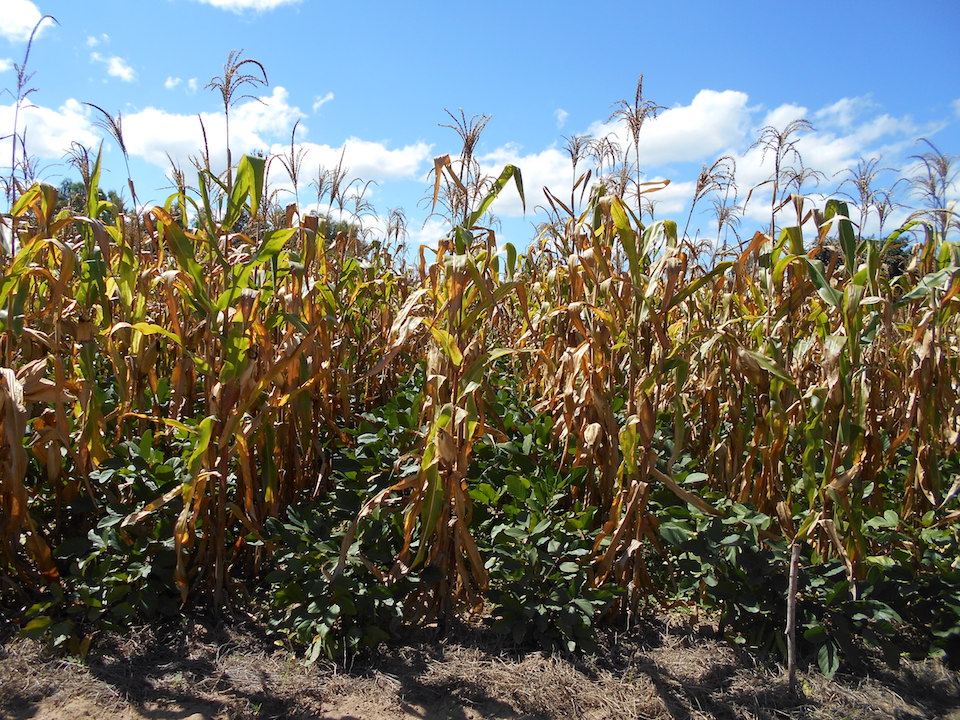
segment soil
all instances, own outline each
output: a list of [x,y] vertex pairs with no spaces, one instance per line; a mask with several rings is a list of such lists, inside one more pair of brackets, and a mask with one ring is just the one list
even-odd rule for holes
[[856,675],[840,675],[829,681],[813,669],[799,672],[798,694],[790,695],[782,668],[758,662],[757,658],[715,637],[714,627],[675,618],[658,618],[628,632],[604,635],[599,652],[587,657],[562,657],[498,647],[469,628],[441,636],[428,630],[400,645],[385,645],[372,652],[334,662],[305,663],[300,655],[263,637],[256,626],[218,625],[194,619],[174,628],[142,628],[121,636],[97,636],[84,662],[51,653],[40,642],[12,638],[0,647],[0,720],[247,720],[273,718],[300,720],[479,720],[488,718],[502,720],[622,720],[735,718],[856,719],[884,718],[960,720],[960,674],[936,662],[906,663],[896,672],[870,662]]

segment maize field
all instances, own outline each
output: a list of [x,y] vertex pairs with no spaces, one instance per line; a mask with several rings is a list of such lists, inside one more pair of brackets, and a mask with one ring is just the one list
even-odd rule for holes
[[[627,147],[578,175],[579,141],[572,146],[573,188],[549,190],[548,218],[525,248],[499,243],[489,213],[499,195],[524,192],[521,167],[485,177],[471,154],[482,120],[453,116],[463,149],[436,159],[428,194],[448,230],[433,246],[402,249],[397,231],[380,236],[278,203],[267,184],[269,158],[244,156],[221,174],[200,163],[194,185],[183,181],[162,206],[124,212],[101,189],[101,157],[93,151],[76,154],[85,189],[78,203],[65,205],[54,185],[13,183],[0,279],[0,610],[25,630],[82,655],[97,630],[177,615],[190,608],[257,615],[273,632],[303,644],[310,659],[389,638],[405,625],[474,620],[512,639],[571,650],[590,647],[593,629],[670,608],[713,612],[732,640],[787,653],[788,582],[797,588],[793,610],[801,654],[831,674],[866,641],[894,662],[904,653],[955,656],[960,629],[960,254],[956,215],[946,202],[918,205],[907,223],[878,237],[864,237],[854,222],[874,209],[870,195],[814,202],[776,168],[770,223],[732,244],[691,239],[681,222],[650,218],[643,202],[663,185],[644,183]],[[221,85],[228,120],[232,92],[258,70],[233,55]],[[724,159],[703,173],[696,200],[721,196]],[[797,126],[761,137],[781,159]],[[638,87],[636,102],[619,109],[639,123],[651,112]],[[932,148],[919,161],[934,191],[939,154]],[[904,641],[906,627],[923,629],[923,640]]]

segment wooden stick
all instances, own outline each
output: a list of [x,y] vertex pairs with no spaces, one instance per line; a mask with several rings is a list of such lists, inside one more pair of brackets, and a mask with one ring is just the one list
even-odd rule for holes
[[791,558],[789,572],[786,625],[785,632],[787,643],[788,665],[787,669],[789,692],[795,695],[796,687],[796,611],[798,576],[799,563],[801,547],[800,543],[794,542],[791,546]]

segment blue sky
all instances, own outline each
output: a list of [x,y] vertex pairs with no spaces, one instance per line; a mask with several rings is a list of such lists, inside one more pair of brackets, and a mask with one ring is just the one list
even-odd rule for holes
[[[543,185],[568,196],[571,172],[563,137],[580,134],[626,138],[623,127],[608,120],[613,101],[633,97],[638,75],[644,74],[644,95],[667,109],[643,128],[640,163],[646,180],[671,179],[670,187],[654,195],[656,215],[684,221],[698,171],[724,154],[736,159],[739,201],[770,173],[769,158],[749,148],[761,128],[805,117],[814,127],[798,141],[805,164],[826,174],[825,183],[804,190],[829,194],[859,158],[882,157],[881,186],[911,173],[909,155],[926,150],[915,140],[926,136],[947,154],[960,154],[960,4],[954,0],[777,3],[762,2],[594,3],[552,2],[418,3],[299,0],[0,0],[6,17],[0,31],[0,88],[15,88],[14,64],[22,61],[28,33],[42,13],[55,16],[60,25],[45,25],[34,42],[28,67],[35,90],[20,122],[40,174],[53,182],[76,175],[62,159],[72,140],[94,147],[104,138],[86,101],[121,114],[140,200],[159,204],[167,196],[168,154],[187,170],[201,143],[198,115],[202,115],[216,158],[224,144],[220,96],[205,88],[234,48],[264,64],[270,86],[252,89],[264,101],[241,100],[231,113],[233,157],[248,151],[279,152],[289,147],[291,130],[298,120],[297,142],[306,152],[300,205],[310,207],[310,181],[322,166],[334,166],[344,149],[351,175],[378,182],[367,194],[377,213],[363,222],[375,228],[391,207],[406,210],[411,245],[435,241],[444,228],[422,203],[433,158],[459,149],[443,109],[492,116],[477,150],[483,169],[496,174],[507,161],[522,168],[528,196],[526,216],[511,189],[492,209],[502,221],[501,237],[524,246],[532,237]],[[745,210],[740,231],[749,235],[769,218],[769,188],[760,185]],[[126,176],[118,149],[105,138],[106,187],[123,188]],[[0,96],[0,136],[13,131],[13,97]],[[270,179],[284,202],[294,198],[278,162]],[[690,231],[710,236],[710,213],[696,217]],[[0,142],[0,173],[9,173],[10,139]]]

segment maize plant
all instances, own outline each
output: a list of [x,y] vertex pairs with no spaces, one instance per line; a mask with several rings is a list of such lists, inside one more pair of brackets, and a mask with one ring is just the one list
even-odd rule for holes
[[[403,545],[391,574],[396,577],[417,568],[430,567],[440,579],[425,601],[425,616],[448,618],[459,603],[478,610],[489,581],[483,560],[471,532],[471,500],[467,491],[473,445],[488,431],[486,406],[483,396],[485,376],[494,360],[512,352],[510,348],[489,348],[500,306],[517,291],[518,283],[501,275],[494,231],[477,225],[495,199],[512,178],[522,199],[523,189],[520,171],[508,165],[476,208],[440,243],[434,263],[421,265],[421,288],[410,295],[392,331],[393,343],[386,352],[389,359],[408,339],[417,325],[429,332],[422,418],[424,438],[418,469],[372,498],[361,511],[360,520],[397,493],[403,493]],[[460,181],[447,163],[445,170],[456,183]]]
[[[611,620],[677,601],[669,592],[683,577],[706,578],[687,546],[698,538],[676,518],[696,516],[707,534],[721,528],[726,550],[793,545],[811,566],[839,563],[854,601],[867,599],[878,570],[895,562],[930,569],[929,549],[958,541],[960,252],[940,214],[920,214],[879,242],[858,234],[846,203],[832,199],[820,207],[775,182],[775,198],[796,220],[752,234],[731,254],[706,253],[670,220],[642,221],[642,200],[667,184],[631,181],[615,193],[576,172],[586,141],[570,141],[574,175],[569,205],[548,191],[554,221],[523,251],[498,243],[489,208],[512,180],[523,199],[520,170],[508,165],[498,177],[481,177],[472,153],[486,118],[451,117],[465,144],[459,160],[437,157],[432,200],[448,213],[449,229],[435,247],[420,247],[418,265],[348,226],[272,204],[265,158],[244,157],[222,179],[202,165],[194,189],[182,182],[164,204],[130,216],[101,197],[99,155],[84,172],[87,199],[81,212],[59,207],[56,189],[41,182],[25,190],[8,213],[16,251],[0,265],[0,550],[4,587],[23,609],[40,607],[93,564],[70,554],[78,543],[101,541],[97,553],[170,552],[169,583],[181,605],[208,599],[217,608],[246,599],[249,587],[292,556],[274,527],[306,506],[334,508],[338,523],[318,539],[297,525],[314,549],[293,563],[331,597],[294,602],[285,612],[313,614],[324,602],[322,639],[345,612],[350,562],[361,567],[385,597],[403,585],[406,618],[444,621],[465,613],[488,613],[503,555],[493,558],[493,534],[531,517],[520,505],[569,515],[511,530],[544,541],[536,556],[569,595],[586,587],[596,602],[577,605],[588,617],[609,598]],[[395,454],[360,459],[358,429],[379,422],[407,378],[417,378],[417,420],[403,413],[407,441]],[[505,488],[479,481],[500,450],[521,466],[536,457],[552,465],[547,473],[490,472]],[[919,236],[903,274],[890,273],[883,258],[912,234]],[[541,537],[551,527],[577,535],[561,562],[560,539]],[[122,603],[108,593],[93,614]],[[142,580],[121,569],[119,587]],[[474,517],[479,493],[487,527]],[[286,170],[300,173],[292,146]],[[370,527],[385,534],[371,543]]]
[[[101,222],[107,204],[98,199],[99,156],[90,173],[87,216],[56,213],[56,190],[39,184],[24,193],[12,210],[21,237],[20,250],[4,271],[0,293],[5,309],[2,338],[7,381],[4,499],[5,559],[36,590],[41,576],[54,583],[57,576],[49,548],[69,530],[63,510],[82,497],[95,514],[108,506],[127,505],[122,531],[140,534],[168,505],[181,505],[172,531],[176,557],[175,580],[184,602],[194,592],[209,590],[218,606],[234,575],[255,572],[262,559],[262,523],[299,497],[324,491],[329,471],[329,444],[344,440],[343,430],[403,370],[404,354],[385,372],[368,375],[382,335],[407,292],[407,282],[382,259],[367,266],[347,251],[352,239],[341,233],[328,244],[314,217],[251,237],[235,230],[243,215],[256,216],[263,189],[263,160],[243,157],[220,217],[214,200],[202,189],[199,201],[181,192],[143,217],[144,251],[135,249],[120,217],[112,227]],[[158,446],[187,443],[184,478],[153,498],[136,498],[106,469],[115,443],[148,432]],[[46,528],[32,519],[25,479],[30,450],[50,487],[33,487],[34,504],[51,492],[54,516]],[[185,228],[180,220],[187,205],[197,210],[195,228]],[[207,177],[198,187],[218,186],[215,179]]]

